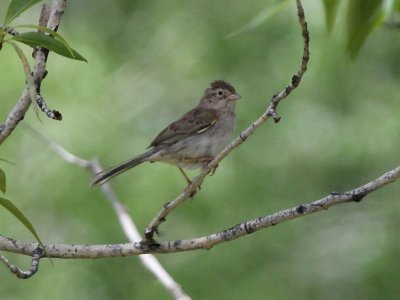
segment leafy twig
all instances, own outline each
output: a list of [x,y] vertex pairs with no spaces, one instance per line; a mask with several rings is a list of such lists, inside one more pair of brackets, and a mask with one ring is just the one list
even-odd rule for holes
[[[24,117],[31,103],[29,93],[29,89],[26,87],[21,97],[8,115],[4,123],[0,125],[0,146],[14,130],[18,124]],[[41,19],[48,20],[47,27],[55,31],[58,28],[60,20],[64,12],[66,4],[66,0],[53,0],[50,10],[42,9]],[[40,49],[36,51],[36,62],[33,68],[33,72],[32,74],[33,80],[36,86],[36,92],[40,94],[40,85],[46,73],[46,62],[48,51],[44,49]]]

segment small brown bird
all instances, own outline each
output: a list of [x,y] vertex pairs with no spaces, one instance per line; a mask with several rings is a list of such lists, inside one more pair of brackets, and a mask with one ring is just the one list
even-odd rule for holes
[[197,106],[183,115],[180,119],[172,123],[159,133],[149,146],[149,150],[119,165],[113,167],[96,175],[91,183],[92,186],[103,184],[113,177],[118,175],[146,161],[151,162],[159,161],[171,164],[177,166],[184,176],[188,183],[192,182],[185,173],[182,168],[193,169],[206,167],[208,163],[226,147],[234,130],[236,122],[235,112],[234,112],[236,100],[241,98],[236,92],[233,86],[227,82],[222,80],[216,80],[211,83],[210,87],[206,89],[204,95]]

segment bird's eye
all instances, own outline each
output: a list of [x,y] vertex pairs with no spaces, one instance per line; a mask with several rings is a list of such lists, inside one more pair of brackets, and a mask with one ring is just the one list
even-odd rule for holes
[[216,93],[220,96],[223,95],[223,91],[221,90],[220,90]]

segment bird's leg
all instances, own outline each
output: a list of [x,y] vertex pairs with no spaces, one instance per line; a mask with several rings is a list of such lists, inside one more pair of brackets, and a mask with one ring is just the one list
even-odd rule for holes
[[[201,157],[191,158],[188,157],[181,160],[187,163],[202,163],[202,167],[204,168],[208,163],[214,159],[214,157],[210,156],[205,156]],[[178,167],[178,168],[184,177],[188,184],[188,187],[193,183],[181,167]],[[195,191],[193,191],[190,196],[191,198],[196,194],[197,190]],[[212,173],[213,174],[214,173],[217,166],[213,168]],[[201,190],[201,186],[199,184],[198,189]]]
[[[178,167],[178,169],[179,169],[181,173],[184,177],[187,182],[187,186],[186,189],[188,189],[188,188],[192,183],[192,181],[190,179],[181,167]],[[195,191],[191,192],[190,196],[188,197],[192,198],[194,197],[197,191],[196,189]],[[199,190],[201,189],[200,185],[199,187],[198,186]]]
[[178,167],[178,168],[184,177],[187,182],[188,186],[193,183],[192,182],[190,179],[181,167]]

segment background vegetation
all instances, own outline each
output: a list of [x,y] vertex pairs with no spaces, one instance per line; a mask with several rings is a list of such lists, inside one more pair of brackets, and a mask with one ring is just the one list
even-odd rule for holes
[[[284,5],[277,1],[211,1],[117,1],[70,1],[59,30],[88,60],[88,64],[50,54],[48,65],[49,74],[42,86],[42,94],[49,106],[62,112],[63,122],[52,121],[43,116],[40,124],[31,110],[24,121],[84,159],[98,156],[105,167],[114,164],[141,152],[161,129],[197,103],[208,84],[215,79],[225,79],[233,84],[242,97],[237,107],[238,132],[255,119],[265,108],[271,95],[284,87],[300,63],[302,43],[293,0]],[[201,236],[230,227],[242,221],[316,199],[335,191],[351,189],[372,179],[399,164],[399,131],[400,29],[384,27],[372,32],[354,62],[346,52],[344,5],[340,6],[336,24],[328,36],[321,1],[305,1],[304,6],[311,36],[311,61],[301,86],[278,108],[283,120],[278,124],[268,123],[222,163],[214,176],[207,179],[198,195],[175,211],[163,226],[164,239],[180,239]],[[342,205],[327,212],[289,222],[207,251],[157,256],[165,267],[194,299],[394,299],[400,294],[399,242],[398,237],[400,205],[398,184],[394,184],[356,204]],[[87,187],[90,177],[85,171],[64,162],[20,127],[1,147],[0,156],[17,164],[1,164],[9,179],[7,196],[30,218],[43,240],[62,243],[116,243],[125,241],[113,212],[99,190]],[[5,267],[0,267],[1,299],[75,299],[164,299],[170,296],[134,257],[102,260],[55,260],[54,266],[47,260],[42,261],[39,273],[27,281],[16,279]],[[176,168],[163,164],[146,164],[114,180],[113,185],[140,228],[144,228],[161,206],[184,188],[185,183]],[[25,83],[23,70],[11,47],[4,47],[0,54],[0,119],[3,120],[20,95]],[[0,208],[1,234],[20,239],[32,240],[31,234],[6,211]],[[22,23],[36,23],[41,7],[35,6],[18,20]],[[19,266],[28,266],[29,258],[6,253]],[[7,3],[0,2],[0,15],[5,11]]]

